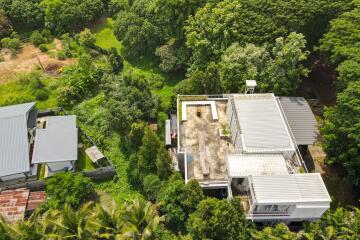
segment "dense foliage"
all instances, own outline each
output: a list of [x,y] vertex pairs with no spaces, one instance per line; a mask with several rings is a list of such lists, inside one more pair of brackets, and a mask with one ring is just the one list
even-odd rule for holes
[[7,14],[3,11],[5,10],[0,9],[0,38],[1,38],[5,37],[9,35],[12,29],[12,27],[10,21],[6,15]]
[[232,240],[241,239],[249,239],[250,235],[249,234],[251,227],[250,222],[246,220],[242,204],[240,200],[235,198],[230,201],[226,199],[222,200],[211,198],[207,198],[199,203],[195,212],[190,215],[187,224],[188,231],[194,240],[211,239],[217,240],[224,239]]
[[83,203],[89,199],[95,192],[94,187],[90,179],[86,177],[84,177],[81,173],[75,174],[68,172],[64,173],[59,173],[52,177],[47,180],[46,185],[46,194],[49,199],[47,202],[47,206],[51,208],[61,208],[65,203],[75,208],[79,207]]
[[341,163],[347,170],[352,181],[356,186],[360,186],[360,124],[360,86],[359,82],[355,82],[349,84],[347,89],[337,95],[337,107],[327,108],[325,112],[325,120],[321,130],[324,140],[323,144],[325,149],[328,154],[328,163]]
[[44,27],[44,12],[40,5],[42,0],[29,0],[25,1],[21,0],[0,0],[0,9],[3,9],[7,14],[7,15],[16,29],[29,30]]
[[185,223],[191,213],[195,211],[196,208],[200,201],[204,199],[204,195],[201,188],[199,184],[196,180],[192,180],[185,184],[183,178],[177,174],[173,174],[167,182],[165,182],[158,196],[158,200],[162,205],[160,211],[167,216],[166,222],[170,228],[176,231],[185,231]]
[[116,205],[109,209],[91,202],[86,203],[76,210],[67,204],[60,210],[51,209],[41,214],[37,211],[27,220],[19,222],[15,225],[6,224],[0,217],[0,239],[12,240],[19,239],[33,240],[44,239],[143,239],[153,239],[155,231],[160,223],[164,220],[164,216],[159,216],[157,210],[157,205],[152,205],[148,202],[135,200],[133,201],[124,203],[122,206]]
[[103,12],[103,2],[100,0],[64,0],[60,1],[56,0],[44,0],[41,2],[41,6],[44,10],[45,14],[45,25],[57,34],[61,34],[67,32],[71,32],[79,30],[87,24],[99,17],[100,17]]

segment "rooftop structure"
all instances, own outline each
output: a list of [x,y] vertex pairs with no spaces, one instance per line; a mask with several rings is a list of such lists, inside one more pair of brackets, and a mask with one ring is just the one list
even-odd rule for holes
[[309,105],[305,99],[301,97],[279,97],[278,100],[283,111],[289,124],[297,145],[310,145],[315,143],[319,134],[317,127],[317,122],[311,109]]
[[46,126],[44,129],[38,129],[36,133],[34,149],[32,163],[48,163],[69,161],[73,160],[77,160],[77,149],[78,133],[76,125],[76,116],[72,115],[68,116],[57,116],[47,117]]
[[33,122],[34,118],[28,116],[34,116],[31,112],[34,107],[35,103],[31,102],[12,106],[0,107],[0,134],[1,132],[0,141],[0,179],[6,180],[7,179],[22,177],[24,172],[30,172],[29,146],[28,129],[34,126]]
[[[242,200],[247,217],[254,221],[276,221],[280,220],[293,221],[311,220],[319,218],[329,207],[330,199],[320,174],[308,174],[298,148],[300,144],[313,144],[315,128],[314,117],[306,101],[302,99],[286,98],[279,98],[272,94],[226,94],[214,96],[178,96],[178,135],[178,147],[177,156],[180,169],[184,169],[185,181],[196,179],[204,189],[226,189],[229,197],[238,197]],[[303,129],[301,123],[303,118],[306,122]],[[299,113],[295,112],[297,107],[300,107]]]

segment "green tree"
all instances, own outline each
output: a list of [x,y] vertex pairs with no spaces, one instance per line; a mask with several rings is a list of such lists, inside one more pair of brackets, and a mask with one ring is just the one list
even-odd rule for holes
[[48,206],[52,208],[58,208],[62,207],[65,203],[75,208],[79,207],[82,203],[89,199],[91,196],[95,194],[94,186],[90,179],[84,176],[80,173],[73,174],[75,173],[65,172],[67,173],[59,173],[52,177],[47,180],[46,185],[46,194],[49,199],[47,202]]
[[123,214],[124,227],[122,231],[121,239],[129,239],[140,240],[152,239],[154,235],[155,231],[160,223],[164,221],[165,216],[159,216],[157,209],[158,209],[158,205],[153,205],[149,202],[145,202],[138,200],[134,200],[130,203],[124,203]]
[[162,183],[158,176],[159,175],[151,174],[146,176],[145,175],[143,182],[143,190],[147,199],[153,202],[155,202],[155,201],[160,190],[162,185]]
[[200,202],[195,212],[191,214],[187,223],[187,227],[190,234],[194,240],[201,239],[230,239],[228,240],[237,239],[250,239],[249,231],[251,227],[250,221],[246,220],[241,201],[235,198],[230,201],[226,199],[220,200],[212,198],[208,198]]
[[348,59],[359,59],[360,52],[360,48],[357,43],[359,39],[358,34],[359,29],[360,30],[360,1],[353,1],[354,6],[353,10],[346,12],[342,14],[337,18],[331,21],[330,25],[330,29],[319,42],[321,43],[320,48],[321,50],[330,54],[330,58],[333,63],[337,65],[343,61]]
[[321,219],[315,222],[306,224],[304,233],[302,233],[302,237],[307,240],[324,239],[328,240],[347,239],[359,239],[360,227],[360,213],[359,209],[355,208],[351,211],[343,208],[338,208],[333,211],[329,211],[323,215]]
[[140,178],[142,179],[147,175],[151,173],[155,173],[157,172],[157,168],[156,161],[161,143],[154,131],[148,127],[146,129],[145,127],[144,135],[142,139],[142,144],[137,153],[138,165],[138,169],[141,170],[140,174]]
[[337,95],[337,104],[335,107],[325,108],[325,118],[324,123],[320,130],[324,139],[323,142],[323,146],[328,155],[327,161],[329,164],[340,163],[344,166],[348,173],[348,175],[352,182],[356,186],[360,186],[360,124],[359,126],[360,118],[360,81],[350,83],[346,89]]
[[157,170],[157,174],[161,180],[167,180],[171,174],[172,172],[171,166],[172,162],[172,160],[170,156],[168,151],[164,148],[164,146],[160,144],[156,157],[156,162],[155,162]]
[[114,73],[117,74],[122,70],[123,66],[123,57],[120,55],[115,47],[111,47],[108,51],[108,60],[111,66]]
[[185,223],[188,218],[190,213],[194,212],[199,202],[204,199],[204,195],[200,186],[196,180],[192,180],[185,184],[181,176],[177,174],[173,174],[167,182],[163,186],[158,196],[158,202],[163,204],[159,211],[167,216],[166,221],[168,225],[176,231],[185,231]]
[[92,33],[91,33],[90,29],[86,28],[83,31],[78,34],[78,39],[80,46],[82,46],[86,48],[93,48],[95,44],[96,38],[96,36]]
[[21,0],[0,0],[0,9],[2,8],[4,10],[14,26],[16,30],[30,30],[38,28],[44,27],[44,12],[40,6],[41,0],[29,0],[25,1]]
[[103,4],[101,0],[64,0],[60,1],[56,0],[44,0],[41,2],[41,6],[44,10],[45,14],[45,25],[55,33],[59,35],[68,32],[73,32],[79,30],[92,21],[97,18],[100,17],[103,12]]
[[10,35],[10,33],[12,29],[11,23],[7,16],[6,15],[5,11],[0,8],[0,38],[6,37],[6,36]]
[[278,95],[287,95],[295,93],[296,90],[302,81],[302,77],[306,77],[309,71],[303,66],[303,62],[307,59],[308,53],[309,52],[305,51],[306,41],[304,35],[291,32],[287,38],[280,37],[276,39],[275,44],[272,50],[273,57],[273,61],[269,68],[269,82],[264,89],[268,89]]
[[270,60],[270,55],[264,47],[258,47],[253,44],[247,44],[242,48],[238,43],[234,43],[225,51],[221,58],[220,64],[220,68],[221,84],[226,93],[227,92],[232,93],[243,92],[245,87],[245,80],[249,80],[254,79],[258,81],[258,85],[263,85],[262,81],[268,77],[267,70]]
[[222,86],[221,88],[219,69],[218,65],[214,62],[210,62],[206,67],[204,71],[199,69],[190,72],[188,78],[183,84],[188,85],[189,90],[185,91],[185,93],[194,94],[217,94],[222,92]]

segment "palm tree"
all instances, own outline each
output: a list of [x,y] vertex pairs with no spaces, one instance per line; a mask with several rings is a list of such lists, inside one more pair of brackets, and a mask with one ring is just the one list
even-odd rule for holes
[[55,225],[56,233],[64,239],[74,239],[78,240],[87,239],[93,239],[93,235],[89,226],[89,219],[91,219],[93,215],[93,202],[88,202],[83,205],[80,209],[76,211],[69,205],[65,204],[62,210],[58,220],[51,222]]
[[122,228],[123,228],[123,223],[120,211],[113,201],[113,204],[111,208],[107,209],[106,209],[99,204],[96,205],[95,214],[89,222],[89,227],[91,230],[94,236],[96,236],[101,239],[114,239],[116,235],[120,233]]
[[124,203],[122,211],[122,216],[124,223],[122,233],[117,235],[115,239],[129,239],[142,240],[151,239],[159,223],[165,220],[165,216],[159,216],[157,210],[159,205],[154,205],[149,202],[145,202],[138,200],[133,200],[132,203]]
[[0,240],[12,240],[10,231],[9,226],[6,222],[4,218],[0,215]]

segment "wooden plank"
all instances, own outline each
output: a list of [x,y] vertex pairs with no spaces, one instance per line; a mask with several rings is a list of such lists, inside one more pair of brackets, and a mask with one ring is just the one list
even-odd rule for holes
[[203,131],[199,131],[198,133],[199,147],[199,153],[200,163],[203,175],[209,175],[210,173],[210,167],[207,161],[206,149],[205,140],[205,136]]

